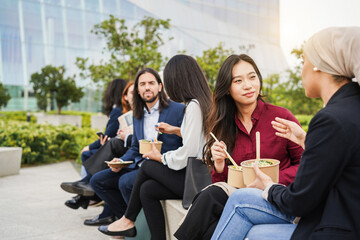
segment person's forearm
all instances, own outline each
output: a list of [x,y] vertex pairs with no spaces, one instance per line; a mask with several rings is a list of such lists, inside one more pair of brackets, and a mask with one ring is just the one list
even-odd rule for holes
[[304,136],[297,138],[293,140],[292,141],[300,146],[304,149],[305,149],[305,142],[306,134],[304,134]]
[[306,134],[305,131],[301,140],[301,144],[299,144],[305,151],[305,144]]
[[175,134],[180,137],[182,137],[181,132],[181,128],[179,127],[173,127],[173,131],[172,129],[173,134]]
[[298,138],[297,139],[296,143],[302,147],[304,149],[305,149],[305,145],[306,133],[305,131],[301,129],[302,131],[302,132]]
[[221,163],[219,163],[215,161],[214,164],[215,171],[218,173],[222,173],[224,171],[225,161]]

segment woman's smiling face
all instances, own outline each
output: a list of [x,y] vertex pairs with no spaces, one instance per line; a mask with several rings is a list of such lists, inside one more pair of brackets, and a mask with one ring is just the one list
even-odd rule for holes
[[249,63],[245,61],[240,61],[233,67],[232,72],[232,81],[230,89],[230,94],[236,103],[242,105],[250,105],[255,103],[260,93],[260,81],[253,66]]

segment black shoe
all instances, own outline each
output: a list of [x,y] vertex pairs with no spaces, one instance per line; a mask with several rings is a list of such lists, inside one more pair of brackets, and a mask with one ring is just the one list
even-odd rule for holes
[[111,217],[99,218],[100,215],[95,216],[93,219],[86,219],[84,222],[85,225],[92,226],[99,226],[103,225],[110,224],[115,221],[116,221],[116,219],[115,217]]
[[104,226],[99,226],[98,230],[103,233],[110,236],[118,236],[131,237],[135,237],[137,234],[136,227],[131,228],[123,231],[109,231],[108,228],[109,225],[102,225]]
[[82,182],[78,181],[79,182],[65,182],[61,183],[61,188],[65,191],[71,193],[79,194],[81,195],[91,197],[89,196],[94,196],[95,194],[94,190],[91,188],[90,184],[86,182]]
[[76,196],[72,198],[72,199],[65,202],[65,205],[73,209],[78,209],[80,207],[87,209],[87,208],[89,204],[89,199],[88,199],[81,195],[76,195]]

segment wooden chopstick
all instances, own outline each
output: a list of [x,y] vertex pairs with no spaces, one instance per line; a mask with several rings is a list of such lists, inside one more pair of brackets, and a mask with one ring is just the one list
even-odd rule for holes
[[[227,156],[234,166],[239,167],[228,152],[227,151],[227,150],[223,148],[223,150]],[[219,141],[211,131],[210,134],[214,139],[216,142],[220,142]]]
[[256,133],[256,160],[255,160],[258,164],[258,162],[260,159],[260,133],[258,130]]

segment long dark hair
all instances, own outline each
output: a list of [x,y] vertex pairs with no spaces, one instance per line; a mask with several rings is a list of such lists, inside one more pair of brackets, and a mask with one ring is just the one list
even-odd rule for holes
[[134,86],[134,82],[132,81],[128,83],[124,89],[123,94],[122,92],[122,97],[121,101],[122,105],[122,112],[125,113],[131,110],[132,108],[132,107],[128,101],[124,99],[126,98],[125,97],[128,93],[129,89],[133,84]]
[[[142,99],[138,92],[138,86],[139,78],[142,74],[147,73],[149,73],[153,75],[156,79],[159,84],[163,84],[160,77],[156,70],[155,70],[151,68],[145,68],[141,70],[136,74],[134,85],[133,104],[133,116],[138,119],[141,119],[143,116],[143,110],[146,105],[145,101]],[[159,111],[163,110],[161,109],[168,106],[168,98],[163,88],[159,94]]]
[[106,115],[109,116],[111,111],[112,111],[114,105],[115,105],[119,108],[122,108],[122,104],[121,102],[124,89],[127,83],[125,80],[121,79],[115,79],[109,83],[107,87],[104,95],[103,102],[104,110]]
[[194,58],[190,56],[184,55],[177,55],[172,57],[166,65],[163,73],[164,77],[165,88],[171,100],[178,102],[189,103],[192,99],[196,99],[199,103],[202,114],[203,122],[203,129],[206,134],[206,119],[208,115],[210,109],[211,103],[211,91],[207,81],[200,67]]
[[[241,61],[244,61],[252,65],[257,75],[260,82],[260,92],[261,92],[263,82],[261,74],[256,64],[252,58],[245,54],[239,55],[232,55],[227,58],[222,65],[219,71],[213,94],[213,102],[207,122],[207,142],[205,148],[205,152],[204,156],[208,166],[213,166],[213,161],[211,161],[211,147],[215,140],[208,136],[211,131],[218,139],[224,141],[227,146],[227,150],[230,154],[233,152],[238,132],[234,118],[237,110],[234,100],[229,93],[232,82],[232,71],[234,66]],[[261,96],[259,93],[258,100],[262,100]]]

